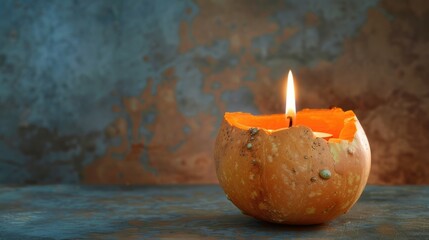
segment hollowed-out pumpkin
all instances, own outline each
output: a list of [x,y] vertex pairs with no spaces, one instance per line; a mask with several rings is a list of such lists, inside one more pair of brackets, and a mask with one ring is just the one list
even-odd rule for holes
[[[291,224],[316,224],[326,222],[348,211],[358,199],[366,184],[370,169],[371,156],[368,140],[358,120],[353,112],[336,108],[315,110],[307,109],[298,112],[293,127],[289,127],[284,114],[261,116],[256,116],[246,113],[226,113],[215,144],[215,158],[217,174],[220,184],[231,201],[246,214],[262,220],[278,223]],[[333,136],[325,139],[314,136],[313,131],[328,133]]]

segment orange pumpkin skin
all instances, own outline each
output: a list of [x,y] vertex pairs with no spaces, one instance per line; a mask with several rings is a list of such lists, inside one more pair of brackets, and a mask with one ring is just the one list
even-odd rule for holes
[[[276,223],[300,225],[319,224],[329,221],[349,210],[359,198],[366,184],[370,169],[371,158],[369,144],[363,129],[352,111],[343,112],[340,108],[333,110],[322,110],[327,116],[331,114],[344,114],[344,126],[329,140],[314,137],[311,128],[304,126],[297,126],[269,131],[262,128],[258,131],[228,119],[234,114],[246,114],[242,113],[226,113],[215,144],[215,157],[217,176],[220,184],[229,198],[244,214],[263,220]],[[304,123],[306,114],[312,116],[312,110],[305,110],[297,114],[298,121],[301,115]],[[325,179],[319,174],[321,170],[329,170],[331,174],[330,179]]]

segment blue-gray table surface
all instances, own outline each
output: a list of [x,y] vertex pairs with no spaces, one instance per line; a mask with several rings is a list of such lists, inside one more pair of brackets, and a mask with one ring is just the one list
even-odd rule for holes
[[226,199],[222,189],[215,185],[118,187],[66,185],[20,186],[0,185],[0,239],[151,239],[197,239],[201,238],[226,239],[232,238],[245,239],[265,239],[308,238],[327,239],[337,238],[344,239],[429,239],[429,186],[402,186],[398,187],[376,186],[367,186],[361,198],[350,212],[326,224],[310,226],[289,226],[266,223],[244,215]]

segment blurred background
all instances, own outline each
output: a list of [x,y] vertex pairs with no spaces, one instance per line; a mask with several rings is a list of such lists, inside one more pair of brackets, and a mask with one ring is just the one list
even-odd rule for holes
[[372,152],[372,168],[369,180],[370,184],[429,184],[429,20],[429,1],[377,0],[348,1],[344,0],[287,0],[283,1],[235,0],[83,1],[20,1],[2,0],[0,4],[0,183],[18,183],[160,184],[165,183],[217,183],[212,153],[214,141],[225,111],[241,111],[261,114],[284,113],[284,81],[288,70],[292,68],[297,86],[297,108],[326,108],[333,106],[354,110],[368,135]]

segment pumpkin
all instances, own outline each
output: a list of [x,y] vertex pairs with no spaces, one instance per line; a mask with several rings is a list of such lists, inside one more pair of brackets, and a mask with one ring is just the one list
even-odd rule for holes
[[[344,111],[338,107],[333,109],[305,109],[297,113],[294,126],[288,127],[289,123],[284,114],[256,116],[246,113],[237,112],[233,113],[226,113],[215,143],[214,155],[218,180],[229,200],[245,214],[261,220],[277,223],[299,225],[320,224],[331,220],[349,210],[359,198],[366,184],[370,170],[371,157],[369,144],[365,133],[353,111]],[[315,137],[313,131],[322,132],[332,134],[330,138]]]

